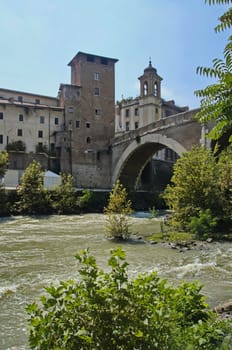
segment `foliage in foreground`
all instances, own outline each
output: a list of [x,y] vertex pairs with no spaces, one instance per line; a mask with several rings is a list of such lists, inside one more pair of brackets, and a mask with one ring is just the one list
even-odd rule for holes
[[174,166],[173,176],[170,183],[165,190],[164,197],[169,207],[173,211],[171,224],[174,228],[184,230],[189,229],[199,238],[213,237],[218,232],[222,232],[230,229],[232,224],[232,146],[223,151],[218,160],[213,156],[212,152],[202,147],[193,147],[191,151],[185,153],[177,161]]
[[117,181],[114,186],[110,194],[108,205],[104,210],[104,212],[107,216],[106,233],[107,237],[111,238],[120,239],[125,239],[129,238],[130,234],[129,227],[130,227],[129,220],[128,216],[132,213],[132,206],[131,201],[127,198],[128,196],[127,191],[119,181]]
[[128,279],[128,265],[125,259],[125,253],[119,248],[112,251],[108,263],[110,271],[105,273],[97,266],[95,258],[86,250],[75,256],[81,265],[76,281],[71,279],[56,286],[52,285],[46,288],[47,294],[41,297],[41,305],[34,303],[28,306],[30,332],[29,341],[31,349],[50,350],[75,350],[79,349],[84,350],[130,350],[135,349],[140,350],[181,350],[185,349],[204,350],[230,349],[226,344],[231,330],[228,323],[219,320],[213,312],[207,309],[207,305],[204,298],[200,292],[201,288],[197,283],[183,283],[177,287],[168,286],[165,280],[161,280],[155,272],[141,274],[133,280]]
[[[232,137],[231,133],[232,127],[232,119],[231,115],[232,105],[231,93],[232,87],[232,36],[230,35],[228,39],[228,42],[224,49],[224,59],[213,59],[213,67],[198,67],[196,72],[207,77],[213,77],[217,79],[216,83],[208,86],[204,89],[195,91],[196,96],[201,97],[201,109],[196,117],[202,122],[212,121],[215,122],[215,126],[209,134],[210,138],[217,140],[223,135],[227,135],[230,142],[232,142]],[[219,19],[219,24],[215,27],[215,31],[218,32],[223,31],[232,27],[232,8],[230,7]],[[228,5],[231,4],[231,0],[204,0],[211,5],[216,3]]]

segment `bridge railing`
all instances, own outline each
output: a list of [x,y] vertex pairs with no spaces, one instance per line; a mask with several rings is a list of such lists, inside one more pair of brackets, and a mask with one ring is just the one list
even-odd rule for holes
[[165,128],[179,125],[192,121],[194,116],[200,109],[199,108],[179,113],[168,117],[162,118],[154,122],[140,128],[133,130],[129,131],[125,131],[121,134],[117,136],[112,140],[113,142],[111,143],[116,143],[124,141],[124,140],[133,139],[151,130]]

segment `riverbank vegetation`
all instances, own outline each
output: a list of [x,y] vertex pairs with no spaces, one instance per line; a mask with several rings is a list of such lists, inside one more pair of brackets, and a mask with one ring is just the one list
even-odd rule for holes
[[226,238],[231,231],[232,223],[232,146],[229,146],[216,158],[211,151],[201,147],[194,147],[191,151],[187,152],[175,162],[173,176],[164,193],[164,197],[169,208],[173,211],[168,223],[173,231],[187,231],[193,234],[195,238],[204,240],[208,238],[219,239]]
[[96,192],[88,190],[76,191],[73,185],[73,177],[68,174],[62,174],[62,183],[51,189],[44,188],[43,184],[44,174],[40,164],[34,161],[26,169],[22,178],[22,182],[17,191],[8,191],[1,187],[1,215],[29,215],[74,214],[93,212],[106,213],[107,235],[113,237],[120,236],[126,239],[129,237],[129,227],[128,216],[132,210],[150,211],[150,217],[154,218],[157,214],[157,209],[170,208],[169,215],[165,219],[160,219],[160,232],[150,239],[155,242],[179,241],[204,240],[210,239],[219,240],[232,238],[232,144],[216,157],[213,152],[202,147],[195,147],[178,159],[174,166],[174,172],[170,183],[160,198],[158,194],[143,192],[127,192],[118,181],[111,192]]
[[111,255],[108,261],[108,271],[104,272],[97,266],[95,258],[86,250],[76,256],[79,263],[78,278],[60,282],[58,286],[51,285],[46,288],[46,295],[41,296],[41,304],[33,303],[27,307],[30,328],[29,341],[31,349],[84,349],[121,349],[125,350],[138,349],[144,350],[151,349],[157,350],[172,349],[203,349],[210,350],[229,349],[231,338],[231,329],[229,323],[219,319],[215,313],[209,309],[201,292],[201,287],[196,283],[182,283],[176,287],[171,286],[157,276],[157,272],[142,273],[132,281],[128,276],[128,265],[125,259],[125,253],[119,248],[111,251]]
[[126,190],[118,180],[116,182],[110,194],[109,199],[108,205],[104,208],[104,212],[106,215],[106,222],[105,229],[107,238],[120,239],[127,239],[131,236],[130,227],[129,216],[132,212],[132,202],[128,199],[128,195]]
[[[43,187],[44,179],[44,172],[40,164],[34,161],[29,165],[25,171],[20,184],[15,190],[6,189],[3,185],[0,188],[0,200],[2,204],[0,207],[0,216],[23,215],[52,215],[90,213],[102,213],[109,203],[110,191],[97,191],[85,189],[81,190],[74,189],[73,178],[70,174],[61,174],[61,184],[49,189]],[[133,211],[147,211],[152,207],[163,209],[165,208],[164,200],[159,196],[160,192],[137,192],[129,191],[128,198],[131,202]]]

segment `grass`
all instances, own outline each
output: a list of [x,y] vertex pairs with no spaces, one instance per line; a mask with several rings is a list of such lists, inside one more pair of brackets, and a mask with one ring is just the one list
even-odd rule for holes
[[193,235],[187,232],[158,232],[160,233],[155,233],[148,237],[145,238],[149,241],[160,243],[165,242],[179,243],[177,244],[184,243],[188,243],[192,242],[194,238]]

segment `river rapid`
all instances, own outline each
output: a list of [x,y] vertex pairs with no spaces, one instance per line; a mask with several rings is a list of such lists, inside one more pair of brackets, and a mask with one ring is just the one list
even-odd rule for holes
[[[0,350],[25,350],[30,348],[27,344],[28,339],[26,305],[34,301],[38,301],[40,296],[44,291],[43,287],[69,278],[75,278],[78,267],[78,262],[74,257],[81,249],[89,247],[91,253],[95,256],[100,267],[107,268],[107,260],[110,250],[117,247],[117,243],[107,240],[104,236],[104,227],[105,217],[101,214],[88,214],[84,215],[39,217],[17,217],[0,219]],[[134,277],[140,272],[157,270],[160,277],[167,279],[169,283],[177,284],[184,280],[190,281],[197,280],[203,285],[202,291],[211,307],[232,298],[232,243],[207,243],[204,249],[199,248],[183,252],[159,245],[127,242],[121,245],[126,252],[130,277]],[[132,222],[132,231],[141,235],[153,233],[159,230],[159,224],[156,219],[150,219],[142,217],[133,217]]]

